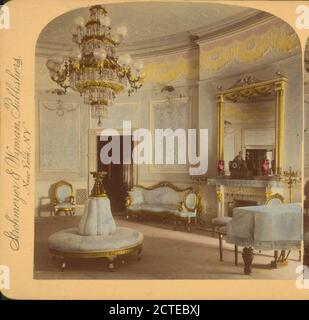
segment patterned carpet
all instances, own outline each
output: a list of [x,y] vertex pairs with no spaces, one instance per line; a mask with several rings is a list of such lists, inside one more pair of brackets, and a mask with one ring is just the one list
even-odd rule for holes
[[144,234],[144,242],[141,262],[136,260],[136,255],[126,256],[123,264],[119,258],[115,265],[115,272],[108,272],[107,259],[75,260],[69,261],[67,268],[64,272],[60,272],[58,261],[53,260],[48,251],[47,240],[49,236],[56,231],[63,229],[77,226],[80,218],[76,217],[37,218],[35,224],[34,279],[41,279],[288,279],[292,280],[296,279],[295,267],[301,263],[297,261],[298,252],[291,253],[288,267],[276,269],[270,269],[269,264],[272,259],[272,252],[256,253],[253,263],[253,273],[249,276],[243,275],[243,263],[240,251],[239,256],[239,266],[234,266],[234,257],[233,246],[224,243],[224,262],[219,261],[218,239],[212,237],[210,232],[202,231],[194,227],[191,233],[187,233],[181,225],[177,231],[173,231],[173,223],[164,224],[160,221],[147,218],[140,221],[135,219],[127,221],[121,216],[115,216],[117,225],[136,229]]

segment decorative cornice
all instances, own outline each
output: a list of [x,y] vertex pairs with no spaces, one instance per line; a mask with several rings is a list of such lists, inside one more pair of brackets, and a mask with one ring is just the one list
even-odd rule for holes
[[265,12],[250,12],[248,13],[239,15],[235,20],[234,18],[233,23],[227,22],[223,23],[219,28],[209,26],[205,31],[205,29],[195,30],[194,34],[199,37],[196,43],[200,45],[213,40],[246,30],[246,31],[251,28],[254,28],[263,24],[268,23],[272,21],[278,20],[278,18]]
[[[145,82],[152,83],[166,84],[180,77],[186,79],[189,83],[198,81],[201,76],[210,79],[215,79],[218,72],[235,62],[238,67],[227,70],[228,74],[237,74],[242,73],[239,63],[246,63],[246,75],[254,70],[255,62],[263,60],[263,64],[268,63],[278,63],[299,57],[299,38],[286,23],[278,23],[279,19],[266,13],[259,12],[238,15],[238,18],[224,24],[220,28],[216,27],[199,28],[193,31],[153,40],[149,42],[140,42],[134,50],[134,44],[125,46],[131,54],[135,51],[135,56],[142,58],[150,58],[154,55],[155,59],[149,59],[145,65],[144,71],[146,75]],[[66,54],[66,49],[55,45],[52,50],[40,43],[37,49],[36,55],[46,57],[59,52]],[[257,28],[270,24],[267,32],[263,31],[252,32],[253,28]],[[233,34],[238,35],[227,42],[221,41],[223,37]],[[216,46],[213,39],[220,39],[221,44]],[[177,58],[170,55],[177,52]]]
[[[161,37],[147,41],[140,41],[132,43],[127,43],[124,45],[119,47],[119,53],[124,51],[129,53],[135,57],[143,58],[165,54],[177,53],[185,50],[198,48],[198,44],[220,36],[226,35],[232,32],[238,32],[249,27],[258,25],[277,18],[266,13],[262,12],[252,12],[252,10],[248,10],[230,19],[226,22],[222,21],[219,26],[217,23],[209,26],[199,28],[169,36]],[[46,57],[55,54],[66,54],[70,49],[69,44],[58,44],[42,41],[37,43],[36,55]]]

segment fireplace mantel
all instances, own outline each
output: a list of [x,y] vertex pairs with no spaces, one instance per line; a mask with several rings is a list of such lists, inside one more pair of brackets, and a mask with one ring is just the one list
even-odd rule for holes
[[238,187],[259,188],[260,188],[283,187],[283,183],[277,180],[243,180],[239,179],[219,178],[216,178],[212,179],[208,179],[207,181],[208,185],[219,186],[225,186]]
[[263,179],[249,180],[234,179],[224,178],[213,178],[207,180],[207,185],[216,187],[217,199],[218,213],[218,217],[226,216],[227,215],[229,203],[241,200],[254,201],[257,205],[261,205],[267,203],[268,199],[273,195],[277,195],[284,198],[286,185],[284,183],[278,180],[261,180]]

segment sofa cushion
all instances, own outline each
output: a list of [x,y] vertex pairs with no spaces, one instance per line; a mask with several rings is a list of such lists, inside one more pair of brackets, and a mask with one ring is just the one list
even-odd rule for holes
[[165,188],[164,187],[160,187],[152,190],[143,190],[144,197],[145,201],[145,203],[152,204],[157,203],[161,203],[163,197],[165,192]]
[[186,211],[177,211],[176,215],[183,218],[188,217],[196,217],[196,212]]
[[134,204],[139,204],[144,203],[144,198],[142,190],[133,190],[135,191],[130,191],[128,192],[132,202],[132,206]]
[[172,189],[173,188],[166,187],[163,195],[161,201],[164,204],[175,204],[179,205],[182,200],[183,202],[184,196],[184,192],[179,192]]
[[151,204],[158,203],[167,204],[167,205],[171,204],[175,205],[179,205],[182,200],[183,202],[184,198],[185,192],[180,192],[176,191],[171,188],[167,187],[161,187],[151,190],[143,190],[144,200],[145,198],[145,203]]
[[62,202],[64,203],[60,203],[56,205],[55,206],[56,209],[73,208],[75,207],[75,206],[68,202]]
[[155,204],[150,204],[144,203],[142,204],[137,204],[131,205],[128,209],[133,211],[137,211],[141,210],[155,212],[167,212],[176,213],[178,210],[178,206],[176,205],[164,205],[159,203]]

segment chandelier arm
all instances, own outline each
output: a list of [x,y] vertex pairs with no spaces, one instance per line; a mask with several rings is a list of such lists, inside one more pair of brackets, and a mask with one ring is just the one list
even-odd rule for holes
[[51,79],[59,85],[66,94],[68,87],[84,96],[84,103],[90,106],[96,115],[104,118],[106,114],[106,107],[112,105],[116,95],[126,89],[129,95],[142,87],[142,78],[139,74],[143,66],[141,62],[134,63],[134,72],[131,66],[132,59],[130,55],[126,54],[119,56],[117,54],[117,48],[125,36],[127,32],[125,27],[117,29],[117,34],[111,33],[110,19],[105,8],[100,5],[90,7],[90,17],[86,23],[83,17],[78,17],[75,21],[77,27],[73,34],[72,41],[78,45],[78,49],[73,49],[71,54],[67,57],[61,59],[61,63],[56,57],[53,61],[48,62],[48,68],[51,74]]

